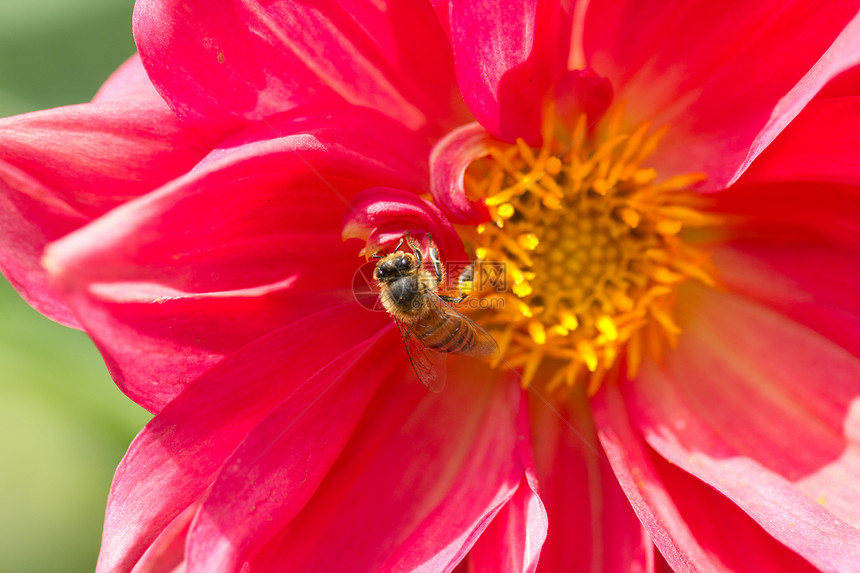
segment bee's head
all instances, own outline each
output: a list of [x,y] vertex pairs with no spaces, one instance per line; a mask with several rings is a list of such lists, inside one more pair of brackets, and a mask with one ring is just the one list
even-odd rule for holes
[[412,274],[418,269],[418,262],[414,255],[407,253],[397,252],[386,256],[377,263],[375,271],[375,278],[380,281],[384,282]]

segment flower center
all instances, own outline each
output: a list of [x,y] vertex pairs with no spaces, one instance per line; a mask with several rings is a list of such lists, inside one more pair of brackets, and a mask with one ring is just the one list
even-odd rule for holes
[[515,144],[497,143],[488,155],[470,164],[464,181],[471,200],[484,199],[493,220],[476,228],[472,238],[478,260],[502,268],[505,281],[476,285],[476,296],[502,299],[477,319],[495,335],[503,354],[497,361],[500,367],[521,369],[524,386],[533,383],[539,370],[550,391],[583,382],[593,394],[606,375],[625,359],[628,376],[634,376],[646,351],[658,359],[664,347],[674,345],[681,331],[672,316],[678,287],[691,279],[713,286],[716,273],[706,254],[684,239],[691,229],[716,223],[716,218],[700,211],[704,200],[690,189],[705,178],[700,174],[682,175],[658,182],[656,170],[642,165],[658,146],[665,130],[652,131],[648,122],[628,132],[622,129],[624,108],[617,104],[598,125],[590,129],[583,114],[570,130],[559,124],[551,111],[543,127],[543,146],[535,150],[519,139]]

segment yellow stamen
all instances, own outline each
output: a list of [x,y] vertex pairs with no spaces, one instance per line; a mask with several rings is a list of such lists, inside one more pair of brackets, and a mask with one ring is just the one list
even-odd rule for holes
[[608,316],[604,315],[596,319],[595,325],[600,332],[610,341],[614,341],[618,339],[618,332],[614,320]]
[[546,332],[543,323],[538,320],[533,320],[529,322],[528,327],[529,334],[536,344],[545,344],[547,339]]
[[497,211],[500,217],[504,219],[509,219],[514,215],[515,211],[513,206],[509,203],[504,203],[498,206]]
[[507,283],[503,293],[492,293],[492,286],[475,284],[475,296],[496,296],[504,305],[475,317],[498,339],[503,356],[494,362],[500,367],[520,368],[524,385],[535,384],[539,370],[549,391],[583,382],[589,394],[594,393],[625,358],[627,376],[634,376],[646,355],[659,359],[665,347],[674,345],[681,331],[672,313],[678,287],[692,280],[712,286],[716,283],[715,270],[704,252],[684,242],[688,230],[719,223],[719,219],[700,210],[704,202],[690,189],[705,178],[697,172],[661,180],[656,170],[645,163],[658,146],[667,129],[654,130],[647,122],[625,131],[623,104],[612,107],[600,123],[590,127],[583,115],[566,132],[551,109],[545,115],[542,147],[533,149],[521,140],[493,145],[488,156],[471,164],[464,179],[469,196],[488,205],[493,224],[479,224],[474,244],[477,259],[503,265]]

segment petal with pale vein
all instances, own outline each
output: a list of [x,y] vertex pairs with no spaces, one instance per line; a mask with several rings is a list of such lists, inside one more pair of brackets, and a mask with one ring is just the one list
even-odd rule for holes
[[188,572],[239,571],[245,562],[292,520],[314,494],[355,430],[370,400],[381,385],[401,383],[406,360],[390,360],[390,348],[399,343],[397,329],[389,328],[385,337],[374,339],[374,343],[352,359],[349,367],[337,375],[329,375],[312,378],[252,429],[240,445],[226,461],[206,496],[189,534],[187,561]]
[[453,66],[445,37],[430,5],[410,0],[391,0],[379,3],[230,2],[226,0],[144,0],[136,3],[134,18],[135,36],[143,61],[155,85],[173,108],[202,128],[227,133],[271,115],[303,105],[327,105],[331,110],[350,103],[377,109],[413,129],[423,129],[436,134],[452,127],[451,121],[466,116],[456,95]]
[[860,153],[860,91],[858,95],[812,101],[756,159],[737,183],[825,182],[860,185],[860,162],[856,161]]
[[[525,468],[525,473],[516,492],[483,533],[468,555],[469,570],[486,571],[532,572],[537,569],[544,545],[547,538],[548,518],[541,495],[531,450],[533,441],[529,431],[529,416],[527,408],[521,406],[518,418],[518,424],[520,429],[518,450]],[[524,405],[527,401],[525,395],[520,402]]]
[[681,307],[686,332],[675,352],[667,355],[664,367],[648,364],[635,384],[624,385],[632,417],[645,439],[661,456],[722,492],[776,538],[824,570],[844,571],[860,561],[860,514],[857,510],[860,490],[851,476],[860,465],[860,434],[858,430],[860,408],[852,405],[860,394],[860,361],[814,332],[804,328],[760,306],[729,294],[695,293],[695,309]]
[[[682,3],[591,1],[585,22],[585,54],[589,65],[612,81],[619,98],[629,101],[632,120],[673,126],[664,143],[655,155],[655,164],[664,176],[698,170],[708,174],[707,189],[720,189],[736,178],[829,79],[860,61],[860,19],[855,1],[836,2],[823,11],[817,1],[737,3],[715,11],[712,1],[700,0]],[[785,58],[785,45],[792,45],[792,57]]]
[[279,405],[301,395],[300,390],[310,382],[320,384],[352,365],[356,357],[365,352],[367,341],[388,322],[383,315],[368,317],[365,309],[355,304],[331,308],[289,325],[247,346],[196,380],[183,393],[160,412],[135,439],[117,471],[108,501],[103,541],[98,572],[128,570],[170,522],[190,505],[196,502],[212,484],[226,461],[254,427]]
[[538,571],[555,572],[560,571],[590,573],[596,571],[619,573],[648,570],[648,538],[618,483],[597,436],[584,387],[578,387],[571,392],[568,404],[551,407],[539,399],[533,399],[530,412],[535,443],[534,448],[542,499],[546,506],[549,522],[547,541],[542,550]]
[[[121,207],[50,248],[46,261],[56,280],[104,352],[118,383],[129,396],[155,412],[199,373],[251,340],[283,325],[284,321],[351,297],[349,288],[354,270],[354,251],[340,241],[340,225],[350,197],[365,187],[387,183],[408,189],[418,187],[421,176],[420,156],[426,158],[427,146],[400,126],[371,111],[357,110],[341,121],[326,114],[297,114],[263,126],[224,143],[187,175],[149,195]],[[235,325],[229,328],[214,328],[216,323]],[[152,379],[159,380],[158,390],[152,391]]]
[[644,441],[631,420],[625,400],[615,385],[608,385],[592,400],[599,437],[618,480],[649,535],[672,570],[734,573],[738,571],[781,573],[786,571],[799,572],[816,570],[812,566],[765,531],[733,503],[719,493],[657,455]]
[[449,570],[460,562],[487,526],[517,491],[524,476],[523,462],[519,453],[517,421],[519,388],[475,376],[472,365],[453,356],[449,362],[449,380],[456,378],[464,383],[447,385],[445,392],[430,396],[422,386],[406,381],[386,387],[374,400],[350,443],[312,500],[281,535],[273,540],[250,564],[265,570],[382,570],[437,571]]
[[45,245],[88,223],[91,219],[128,200],[154,190],[168,180],[186,171],[206,153],[198,144],[140,74],[139,64],[132,60],[124,66],[130,76],[116,81],[139,95],[127,100],[115,101],[107,96],[96,103],[76,105],[0,119],[0,195],[1,239],[6,247],[0,257],[0,268],[16,288],[40,311],[64,324],[79,327],[78,321],[49,285],[40,261]]

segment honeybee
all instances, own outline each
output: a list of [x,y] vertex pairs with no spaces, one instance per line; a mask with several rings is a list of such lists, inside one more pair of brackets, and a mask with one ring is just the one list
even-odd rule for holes
[[[380,290],[381,302],[398,326],[409,357],[418,378],[432,392],[440,392],[445,384],[444,353],[456,353],[474,356],[490,356],[499,352],[497,343],[483,328],[456,310],[450,305],[460,303],[469,296],[460,290],[458,297],[452,297],[439,293],[444,275],[438,251],[430,236],[428,252],[434,273],[425,268],[420,247],[407,232],[391,253],[384,255],[377,253],[373,256],[380,259],[374,269],[374,278]],[[461,286],[472,279],[468,267],[458,282]],[[405,240],[411,252],[400,251]]]

